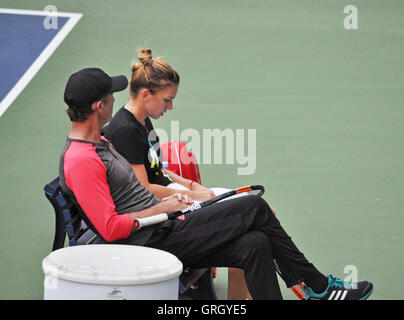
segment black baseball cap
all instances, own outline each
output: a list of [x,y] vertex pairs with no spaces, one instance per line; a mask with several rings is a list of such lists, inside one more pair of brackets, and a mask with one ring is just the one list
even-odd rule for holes
[[64,95],[64,99],[66,103],[80,109],[83,108],[88,108],[94,102],[99,100],[107,94],[124,90],[128,85],[127,77],[123,75],[111,77],[99,68],[85,68],[75,73],[70,76],[66,85]]

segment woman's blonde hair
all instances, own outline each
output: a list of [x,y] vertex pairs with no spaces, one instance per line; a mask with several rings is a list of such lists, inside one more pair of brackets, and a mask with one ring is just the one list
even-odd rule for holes
[[130,93],[136,96],[141,88],[147,88],[152,94],[156,91],[164,89],[169,86],[174,85],[178,85],[180,78],[177,72],[160,57],[153,58],[151,49],[147,48],[140,48],[138,51],[138,58],[140,63],[133,64],[131,68],[132,74],[130,84]]

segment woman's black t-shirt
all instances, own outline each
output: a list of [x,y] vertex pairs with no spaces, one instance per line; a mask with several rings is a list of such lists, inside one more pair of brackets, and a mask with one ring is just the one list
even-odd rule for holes
[[131,164],[143,164],[147,172],[149,183],[166,186],[173,181],[161,171],[162,167],[160,150],[159,145],[159,139],[155,131],[149,118],[145,118],[145,127],[138,121],[131,112],[122,107],[114,116],[108,125],[103,128],[101,132],[104,137],[108,139],[119,153]]

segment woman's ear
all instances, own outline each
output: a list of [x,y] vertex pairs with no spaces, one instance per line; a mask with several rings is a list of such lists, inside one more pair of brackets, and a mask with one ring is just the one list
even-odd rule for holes
[[143,100],[143,101],[147,103],[151,94],[150,90],[146,88],[142,88],[140,92],[140,95]]

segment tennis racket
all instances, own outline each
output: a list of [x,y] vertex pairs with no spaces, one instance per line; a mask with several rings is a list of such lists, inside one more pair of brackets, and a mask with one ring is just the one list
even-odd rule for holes
[[180,216],[207,206],[219,201],[227,198],[234,195],[249,192],[256,195],[261,196],[265,191],[264,187],[260,185],[250,185],[231,190],[215,197],[211,199],[192,205],[181,210],[176,211],[168,213],[163,213],[148,217],[144,218],[136,219],[134,222],[134,227],[136,230],[159,223],[166,221],[170,219],[174,219]]

